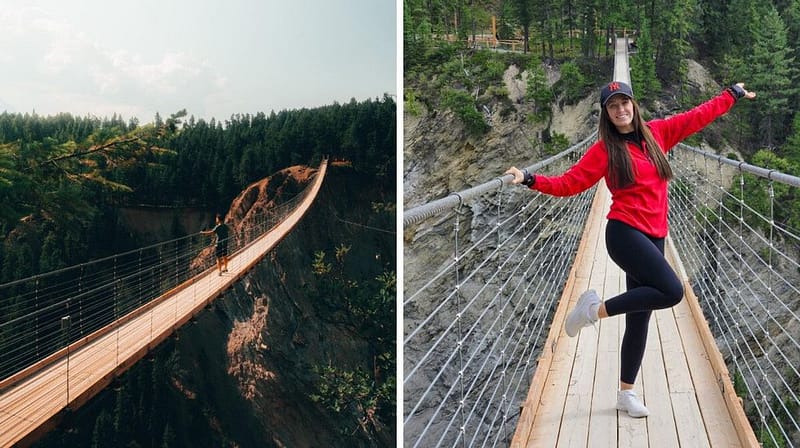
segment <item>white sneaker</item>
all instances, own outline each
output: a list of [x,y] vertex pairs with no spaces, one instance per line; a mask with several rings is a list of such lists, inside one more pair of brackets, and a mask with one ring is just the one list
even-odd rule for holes
[[633,390],[619,390],[617,394],[617,400],[616,409],[622,411],[627,411],[628,415],[635,418],[647,417],[649,414],[649,410],[642,404],[637,395]]
[[576,336],[580,329],[598,321],[598,314],[599,307],[602,301],[594,290],[588,290],[581,295],[578,300],[576,305],[568,315],[565,322],[565,329],[568,336],[572,337]]

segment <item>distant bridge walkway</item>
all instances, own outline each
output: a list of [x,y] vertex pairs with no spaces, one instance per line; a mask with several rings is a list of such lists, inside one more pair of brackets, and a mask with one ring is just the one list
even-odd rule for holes
[[[54,307],[62,315],[61,328],[48,327],[56,339],[62,336],[71,343],[55,351],[51,355],[0,380],[0,448],[18,443],[27,445],[56,424],[63,411],[81,406],[180,327],[194,317],[257,264],[301,219],[316,198],[327,170],[327,161],[323,161],[312,183],[291,202],[279,222],[265,220],[262,231],[232,255],[229,262],[229,272],[219,276],[215,267],[208,268],[132,311],[112,320],[101,328],[77,340],[68,333],[78,333],[77,322],[78,314],[91,306],[85,303],[80,308],[77,300],[66,298]],[[188,265],[199,252],[194,248],[188,248],[188,258],[177,257],[170,259],[169,264]],[[121,306],[115,299],[107,311],[113,316]],[[122,285],[124,280],[115,278],[110,283]],[[147,265],[136,267],[139,277]],[[213,242],[213,238],[203,238],[205,246]],[[28,346],[26,341],[20,340],[17,345]],[[176,270],[167,276],[180,275]],[[112,291],[120,290],[120,286],[113,286]],[[132,284],[139,283],[134,276]],[[6,326],[14,324],[5,321]]]

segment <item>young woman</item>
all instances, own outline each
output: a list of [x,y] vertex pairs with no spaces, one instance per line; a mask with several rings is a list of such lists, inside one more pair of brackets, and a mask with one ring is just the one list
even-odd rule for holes
[[606,247],[611,258],[626,274],[627,292],[603,301],[593,289],[583,293],[565,321],[565,332],[572,338],[583,328],[602,318],[625,314],[626,326],[621,347],[621,373],[617,409],[628,412],[632,417],[645,417],[650,413],[632,390],[640,368],[645,349],[650,316],[653,310],[671,307],[679,303],[683,295],[681,282],[664,257],[664,242],[668,232],[667,213],[667,185],[673,173],[664,154],[682,140],[702,129],[714,120],[729,111],[739,98],[755,99],[755,93],[746,91],[743,83],[735,84],[708,101],[686,112],[667,118],[644,122],[630,86],[624,82],[614,81],[602,88],[600,98],[602,108],[599,124],[599,141],[590,147],[582,158],[562,175],[551,177],[533,174],[512,167],[505,173],[514,175],[513,183],[526,185],[531,189],[555,196],[570,196],[585,191],[604,178],[613,198],[606,230]]
[[228,245],[229,241],[228,234],[228,228],[223,219],[221,214],[217,213],[215,219],[215,225],[212,229],[199,232],[205,235],[216,234],[215,257],[216,255],[218,274],[219,276],[228,271]]

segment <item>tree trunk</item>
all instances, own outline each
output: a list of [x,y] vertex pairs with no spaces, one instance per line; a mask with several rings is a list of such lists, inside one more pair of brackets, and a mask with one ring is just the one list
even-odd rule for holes
[[525,25],[523,28],[523,53],[527,54],[529,49],[528,47],[529,45],[529,25]]

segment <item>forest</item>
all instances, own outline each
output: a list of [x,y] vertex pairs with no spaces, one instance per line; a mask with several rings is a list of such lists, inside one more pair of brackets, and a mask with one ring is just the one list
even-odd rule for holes
[[157,114],[153,122],[144,125],[116,116],[110,118],[78,117],[67,114],[43,117],[35,114],[0,113],[0,284],[137,247],[138,242],[117,227],[116,210],[121,206],[138,205],[181,207],[194,206],[225,214],[232,199],[247,185],[290,165],[301,164],[318,165],[323,156],[349,160],[359,174],[393,184],[395,168],[396,104],[390,96],[360,102],[338,103],[317,108],[233,116],[226,120],[197,120],[182,110],[163,118]]
[[[316,108],[233,116],[224,121],[195,119],[182,110],[144,125],[115,115],[109,118],[0,113],[0,285],[142,246],[140,238],[121,228],[118,209],[131,206],[195,208],[226,214],[232,200],[248,185],[294,164],[318,166],[323,157],[347,162],[346,175],[358,185],[370,185],[374,197],[394,198],[396,159],[396,102],[388,96],[359,102],[337,103]],[[142,363],[74,418],[65,429],[53,432],[42,446],[75,446],[91,440],[92,446],[178,446],[182,443],[228,437],[251,446],[263,446],[264,435],[235,430],[221,436],[222,430],[201,425],[218,401],[192,406],[180,404],[181,393],[168,385],[171,375],[202,383],[204,375],[188,375],[179,361],[181,353],[171,341],[154,352],[149,363]],[[369,410],[371,420],[390,429],[394,421],[394,332],[386,330],[394,325],[394,261],[392,257],[380,278],[361,278],[342,268],[318,273],[318,265],[297,267],[296,277],[318,276],[321,290],[307,285],[304,290],[313,302],[337,311],[343,306],[332,299],[346,300],[346,311],[338,311],[337,318],[367,337],[379,356],[375,362],[385,373],[377,385],[360,370],[334,365],[308,374],[315,389],[301,399],[315,402],[335,416],[349,415],[355,408]],[[393,214],[393,204],[354,204],[355,195],[326,189],[326,194],[352,206],[385,207],[380,216]],[[230,422],[253,417],[231,417],[228,412],[246,413],[248,406],[235,396],[225,402],[233,408],[216,410]],[[382,267],[371,258],[348,261],[366,273]],[[224,328],[217,313],[204,313],[208,328]],[[236,389],[228,377],[217,382],[234,396]],[[205,396],[213,395],[212,388],[196,386]],[[155,398],[167,394],[172,398],[163,402]],[[350,287],[335,288],[336,281]]]
[[[686,96],[681,87],[686,83],[686,58],[696,59],[710,69],[719,83],[745,82],[748,89],[758,92],[762,97],[736,110],[743,153],[750,156],[760,149],[767,149],[797,165],[800,161],[800,120],[794,107],[800,99],[797,80],[800,75],[800,0],[763,1],[749,0],[720,1],[716,0],[658,0],[625,2],[617,0],[404,0],[403,36],[407,111],[410,92],[415,101],[438,101],[445,98],[447,76],[455,77],[453,85],[459,85],[469,92],[479,89],[478,98],[500,74],[490,59],[460,71],[448,71],[450,65],[463,66],[452,61],[474,42],[480,45],[480,35],[491,35],[494,16],[496,36],[500,41],[520,41],[525,56],[497,53],[499,57],[521,62],[525,68],[533,61],[577,67],[574,84],[587,93],[591,93],[604,78],[598,66],[609,66],[613,57],[612,36],[626,34],[636,39],[638,55],[631,60],[632,80],[638,98],[645,103],[667,96],[675,96],[679,103],[692,104],[694,99]],[[432,95],[414,87],[432,67],[445,71]],[[561,85],[563,91],[572,85]]]

